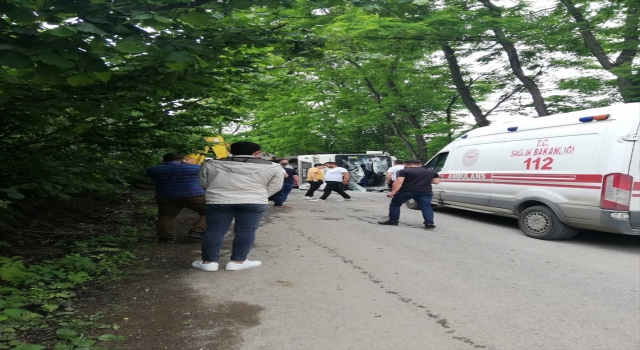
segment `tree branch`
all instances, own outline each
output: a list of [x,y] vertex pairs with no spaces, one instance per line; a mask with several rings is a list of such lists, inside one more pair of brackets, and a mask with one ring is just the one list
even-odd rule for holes
[[575,5],[572,0],[559,0],[566,8],[569,13],[577,23],[584,42],[587,48],[606,70],[610,70],[613,68],[613,64],[608,57],[601,46],[596,39],[592,31],[591,25]]
[[520,86],[519,86],[510,93],[502,96],[495,106],[488,111],[485,115],[486,118],[489,115],[503,103],[505,102],[518,92],[522,92],[526,88],[522,85]]
[[180,3],[175,3],[162,6],[150,7],[149,6],[148,10],[153,11],[166,11],[181,8],[192,8],[201,6],[210,3],[219,5],[221,3],[216,0],[196,0],[188,2]]
[[[518,52],[514,44],[510,42],[502,28],[496,25],[492,29],[496,37],[497,41],[501,44],[509,59],[509,63],[513,73],[528,90],[533,100],[534,106],[539,116],[547,116],[549,113],[545,101],[537,84],[524,73],[520,60]],[[502,19],[502,10],[489,0],[477,0],[481,3],[488,9],[492,17],[499,20]]]
[[490,123],[486,118],[472,96],[469,87],[464,82],[462,75],[462,73],[453,49],[446,41],[441,41],[441,47],[447,61],[450,72],[451,73],[453,82],[465,105],[475,118],[477,125],[481,127],[489,125]]

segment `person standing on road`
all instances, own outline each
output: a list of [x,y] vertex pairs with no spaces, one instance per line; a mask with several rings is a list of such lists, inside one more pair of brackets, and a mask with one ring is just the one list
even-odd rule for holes
[[389,189],[391,189],[394,181],[395,181],[397,175],[397,171],[403,169],[404,169],[403,161],[401,160],[395,160],[394,162],[394,166],[390,167],[387,171],[385,179],[385,184],[387,184]]
[[431,201],[433,196],[432,185],[441,182],[437,172],[422,167],[420,160],[408,160],[404,162],[405,168],[398,171],[396,179],[391,190],[386,196],[392,199],[389,208],[389,219],[386,221],[377,222],[381,225],[390,225],[397,226],[400,215],[400,208],[408,199],[414,199],[421,209],[426,229],[433,229],[436,227],[434,223],[434,214],[431,205]]
[[156,227],[159,243],[171,244],[175,242],[174,231],[174,221],[183,208],[188,208],[197,212],[200,216],[195,222],[186,237],[200,239],[206,228],[205,213],[205,193],[199,184],[198,177],[199,165],[185,163],[184,156],[178,154],[170,153],[163,156],[163,164],[145,169],[146,173],[155,183],[155,196],[158,208]]
[[[288,209],[292,208],[291,206],[287,206],[283,204],[286,199],[284,192],[285,188],[284,189],[284,184],[286,184],[289,177],[289,173],[288,173],[287,169],[283,168],[283,174],[284,178],[283,183],[283,187],[277,192],[268,198],[268,201],[273,201],[274,203],[274,208],[277,209]],[[277,163],[277,159],[275,159],[274,163]]]
[[294,169],[292,165],[289,164],[289,159],[285,158],[283,158],[279,160],[279,163],[286,169]]
[[232,222],[235,218],[234,235],[230,260],[226,265],[226,270],[241,270],[260,266],[262,262],[246,260],[255,240],[255,232],[267,208],[269,197],[279,191],[282,187],[284,173],[281,166],[270,161],[259,158],[261,148],[258,144],[250,142],[237,142],[230,145],[230,149],[233,156],[217,160],[207,160],[202,166],[199,173],[200,185],[205,188],[207,229],[203,235],[202,244],[202,260],[193,262],[191,266],[206,271],[217,271],[220,251],[224,237]]
[[[336,192],[343,197],[337,201],[351,200],[351,197],[345,192],[341,189],[341,185],[346,185],[349,183],[350,173],[344,168],[336,166],[338,165],[334,162],[326,162],[325,166],[330,169],[324,174],[324,179],[326,183],[323,195],[321,197],[319,200],[324,201],[328,198],[332,191]],[[318,199],[312,199],[309,201],[318,201]]]
[[282,191],[282,196],[283,194],[282,202],[286,201],[290,192],[291,192],[294,187],[299,185],[299,179],[297,171],[292,167],[288,164],[288,160],[284,163],[281,159],[280,164],[286,172],[288,176],[285,176]]
[[303,198],[304,199],[312,199],[315,192],[324,182],[324,174],[323,170],[325,165],[321,163],[316,163],[313,168],[308,169],[307,174],[307,181],[310,185],[310,187]]

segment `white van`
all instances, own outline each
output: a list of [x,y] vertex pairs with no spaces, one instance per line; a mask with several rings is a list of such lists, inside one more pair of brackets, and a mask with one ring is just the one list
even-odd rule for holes
[[[640,123],[640,103],[631,103],[531,119],[506,125],[496,125],[476,129],[450,143],[429,161],[424,167],[438,171],[441,177],[440,185],[434,185],[433,204],[514,217],[518,218],[520,228],[528,236],[541,239],[567,239],[575,236],[580,228],[623,234],[640,235],[640,143],[638,139]],[[417,209],[416,202],[406,202],[410,208]]]

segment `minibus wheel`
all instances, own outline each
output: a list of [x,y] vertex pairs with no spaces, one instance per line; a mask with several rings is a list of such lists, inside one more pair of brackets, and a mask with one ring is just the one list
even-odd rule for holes
[[520,229],[528,236],[533,238],[549,240],[568,239],[573,237],[578,233],[579,229],[568,226],[561,222],[555,213],[549,207],[540,205],[527,208],[520,213],[518,220]]

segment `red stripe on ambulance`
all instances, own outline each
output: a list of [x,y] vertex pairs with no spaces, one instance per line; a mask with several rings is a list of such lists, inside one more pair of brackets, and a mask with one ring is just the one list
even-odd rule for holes
[[[541,186],[571,188],[590,189],[601,189],[601,184],[604,176],[597,174],[552,174],[518,173],[458,173],[450,174],[440,174],[443,181],[461,183],[494,184],[513,185]],[[579,185],[577,184],[599,184],[597,185]],[[566,183],[576,183],[575,185]]]
[[557,175],[537,174],[493,174],[493,180],[504,180],[527,181],[534,181],[538,182],[542,181],[565,182],[595,183],[602,184],[603,176],[599,174],[581,174],[571,175],[561,174]]

